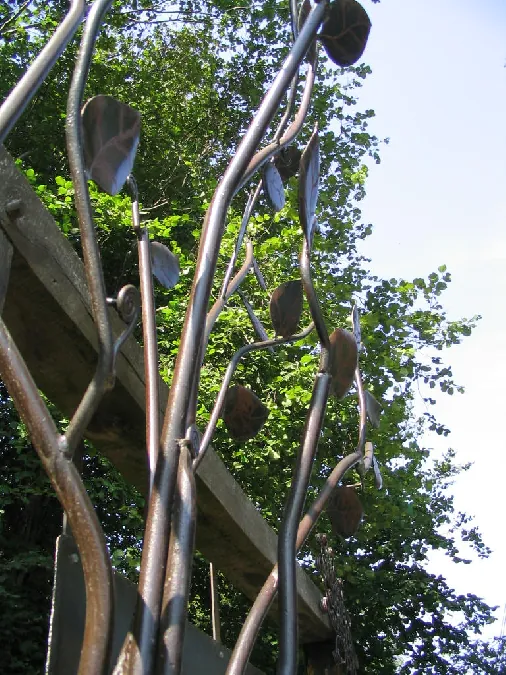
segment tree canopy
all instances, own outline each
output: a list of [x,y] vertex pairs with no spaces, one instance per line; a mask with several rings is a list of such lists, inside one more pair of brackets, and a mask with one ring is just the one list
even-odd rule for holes
[[[365,350],[360,359],[366,388],[384,405],[380,428],[371,435],[382,470],[385,488],[378,493],[368,475],[360,495],[366,516],[355,537],[334,541],[337,572],[344,582],[345,601],[352,618],[352,632],[362,671],[369,673],[505,673],[504,646],[475,642],[475,637],[492,618],[492,608],[472,594],[458,595],[443,578],[427,571],[428,552],[441,548],[458,564],[468,564],[464,550],[486,557],[488,550],[468,515],[455,511],[449,487],[460,470],[454,450],[434,460],[424,442],[427,429],[445,436],[449,431],[437,417],[434,398],[422,393],[437,388],[450,395],[461,391],[446,360],[445,350],[471,333],[475,320],[453,320],[445,313],[442,297],[451,277],[444,265],[424,279],[381,279],[371,274],[356,246],[373,228],[361,220],[360,203],[365,193],[368,162],[380,162],[381,141],[368,131],[374,111],[360,109],[359,89],[371,70],[364,64],[343,69],[321,62],[309,119],[296,145],[303,149],[315,121],[319,124],[322,162],[318,222],[313,258],[313,273],[329,330],[348,326],[352,299],[360,305]],[[158,337],[162,375],[170,384],[204,213],[213,190],[262,95],[288,49],[290,34],[288,3],[217,0],[172,3],[131,0],[113,6],[98,42],[86,93],[112,95],[142,112],[142,136],[135,168],[144,219],[153,235],[180,257],[181,278],[174,290],[156,290]],[[4,388],[0,388],[0,430],[0,597],[6,609],[0,619],[0,636],[6,673],[39,672],[44,656],[52,575],[52,548],[60,523],[58,506]],[[234,381],[256,390],[271,413],[260,434],[245,443],[233,442],[220,420],[213,445],[237,480],[274,529],[278,529],[318,361],[315,338],[276,351],[251,354],[241,363]],[[64,122],[67,91],[75,52],[75,42],[66,51],[8,139],[7,146],[62,229],[79,251],[79,239],[65,152]],[[89,446],[83,473],[107,536],[114,566],[135,579],[142,535],[142,498]],[[22,2],[0,4],[0,94],[3,99],[56,25],[67,5],[62,0]],[[296,178],[286,182],[286,205],[274,214],[263,197],[253,215],[249,233],[269,291],[299,275],[297,257],[303,240],[297,210]],[[110,197],[91,187],[108,291],[114,293],[126,281],[136,283],[135,239],[130,222],[130,200],[124,196]],[[234,295],[212,333],[201,380],[197,422],[205,426],[228,361],[237,348],[256,338],[241,300]],[[356,396],[329,403],[308,499],[314,498],[337,459],[354,448],[357,432]],[[224,580],[220,589],[225,643],[233,644],[248,605]],[[230,210],[214,290],[219,291],[240,224],[245,195],[240,193]],[[191,606],[192,620],[208,629],[207,570],[199,557],[195,569]],[[242,289],[265,326],[270,325],[267,297],[251,274]],[[274,672],[276,634],[272,627],[265,631],[255,659],[266,672]],[[299,558],[315,578],[316,543],[311,539]],[[427,412],[418,417],[413,403],[422,396]],[[323,518],[317,529],[331,532],[327,518]],[[356,473],[345,478],[348,485],[361,482]],[[301,324],[310,322],[306,306]]]

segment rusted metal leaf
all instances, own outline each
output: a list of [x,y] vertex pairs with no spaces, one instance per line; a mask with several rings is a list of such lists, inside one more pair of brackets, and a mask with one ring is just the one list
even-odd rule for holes
[[363,507],[354,489],[346,486],[340,486],[335,489],[326,509],[331,523],[331,528],[334,535],[339,535],[345,538],[353,536],[358,529],[363,516]]
[[[298,19],[298,31],[300,32],[309,15],[311,11],[311,5],[310,0],[304,0],[300,8]],[[316,57],[316,40],[314,40],[308,50],[307,55],[309,62],[313,63]]]
[[288,181],[291,177],[296,175],[299,169],[299,166],[302,153],[297,147],[292,145],[285,148],[276,156],[274,163],[280,174],[283,181]]
[[375,457],[373,455],[373,459],[372,463],[375,479],[375,485],[378,490],[381,490],[383,486],[383,481],[379,467],[379,465]]
[[110,195],[116,195],[122,188],[132,169],[140,136],[140,113],[110,96],[99,95],[89,100],[84,107],[82,113],[82,119],[85,165],[88,177],[95,181],[100,188]]
[[315,129],[302,155],[300,163],[299,186],[299,215],[302,228],[308,244],[309,249],[311,249],[316,222],[315,215],[319,186],[319,178],[320,160],[318,130],[316,126]]
[[241,385],[234,385],[227,390],[224,406],[223,419],[225,424],[232,438],[239,441],[244,441],[254,437],[258,433],[265,422],[269,414],[269,410],[258,398],[251,390]]
[[330,372],[332,377],[331,388],[332,392],[338,399],[342,399],[353,385],[355,371],[358,361],[358,352],[355,338],[350,332],[343,329],[337,328],[330,336],[330,358],[331,362],[330,367]]
[[283,181],[279,172],[273,163],[268,163],[265,168],[263,174],[263,184],[264,190],[270,204],[275,211],[281,210],[285,204],[285,197]]
[[381,404],[377,401],[371,393],[366,390],[365,392],[366,404],[367,415],[370,422],[374,428],[379,428],[380,424],[380,416],[383,409]]
[[361,334],[360,319],[360,315],[357,304],[354,304],[352,310],[352,316],[351,314],[353,328],[353,332],[357,344],[357,348],[360,353],[362,348]]
[[328,13],[321,30],[319,37],[330,59],[338,66],[345,67],[352,65],[359,60],[364,51],[371,27],[371,23],[366,11],[356,0],[342,0],[330,4]]
[[280,335],[283,337],[288,337],[295,334],[302,314],[303,296],[302,282],[299,280],[292,280],[282,284],[273,292],[270,302],[270,311],[271,319],[276,335]]
[[173,253],[164,245],[158,242],[151,242],[150,249],[151,249],[152,267],[153,274],[156,278],[165,288],[169,289],[176,285],[179,279],[179,264],[177,256]]

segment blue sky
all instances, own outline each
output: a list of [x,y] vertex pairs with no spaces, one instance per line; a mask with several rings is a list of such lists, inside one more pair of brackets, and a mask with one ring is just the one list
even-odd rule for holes
[[[445,263],[453,281],[441,300],[453,320],[480,314],[483,318],[472,336],[445,354],[458,383],[466,387],[465,395],[438,396],[437,415],[453,432],[448,439],[426,438],[435,455],[450,446],[457,450],[459,462],[474,461],[473,468],[456,482],[454,491],[457,507],[474,515],[486,541],[494,552],[489,560],[458,567],[435,555],[430,570],[444,575],[459,592],[471,592],[484,597],[489,604],[500,605],[497,615],[500,620],[506,599],[504,515],[506,498],[506,434],[501,423],[506,411],[506,2],[502,0],[383,0],[379,5],[363,0],[373,24],[364,59],[373,69],[360,94],[360,105],[377,111],[371,126],[376,135],[390,138],[390,144],[382,149],[382,164],[371,167],[362,219],[374,225],[373,235],[364,243],[361,251],[371,259],[371,271],[385,277],[424,277]],[[485,634],[489,637],[500,631],[500,621]]]

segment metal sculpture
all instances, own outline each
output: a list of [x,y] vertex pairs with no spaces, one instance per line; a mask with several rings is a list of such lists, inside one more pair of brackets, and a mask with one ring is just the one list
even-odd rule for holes
[[[278,562],[255,601],[241,633],[227,670],[230,675],[244,673],[257,633],[275,595],[279,593],[280,620],[279,673],[290,675],[297,671],[296,556],[330,499],[339,501],[336,489],[349,468],[374,469],[377,487],[381,487],[381,478],[371,443],[366,443],[367,416],[376,427],[382,408],[363,387],[358,362],[361,345],[359,312],[355,305],[352,312],[353,334],[338,327],[329,335],[311,277],[311,253],[315,238],[320,164],[318,129],[314,130],[302,155],[291,144],[304,125],[315,79],[318,39],[334,62],[342,66],[353,64],[363,53],[371,24],[364,9],[354,0],[321,0],[313,6],[306,0],[298,12],[296,0],[290,2],[294,45],[262,102],[216,190],[204,221],[203,232],[163,427],[158,425],[158,362],[152,276],[169,289],[178,282],[178,259],[160,242],[150,242],[148,230],[140,222],[137,188],[132,172],[140,131],[140,114],[109,96],[96,96],[83,107],[83,95],[95,42],[111,0],[95,0],[89,9],[69,93],[67,113],[67,144],[92,310],[98,334],[99,356],[95,374],[63,436],[57,431],[24,362],[0,318],[0,372],[26,424],[68,518],[83,560],[87,601],[86,625],[79,672],[93,675],[108,671],[113,607],[111,567],[101,529],[71,458],[103,395],[114,385],[116,355],[135,325],[142,304],[146,381],[146,441],[150,471],[150,493],[134,625],[116,665],[116,673],[180,672],[195,533],[195,471],[208,448],[220,415],[233,438],[242,441],[255,435],[267,418],[268,409],[248,387],[231,383],[238,362],[250,352],[301,340],[316,328],[321,353],[297,461],[278,538]],[[273,210],[282,210],[285,200],[283,181],[299,172],[299,216],[304,237],[300,260],[301,279],[283,282],[270,297],[270,311],[275,337],[271,339],[239,286],[252,268],[263,291],[267,289],[247,235],[249,219],[263,189]],[[106,296],[88,189],[88,177],[113,196],[126,185],[132,200],[132,221],[138,240],[142,303],[135,288],[126,285],[114,299]],[[259,340],[238,350],[228,366],[208,424],[202,436],[195,425],[200,373],[209,337],[218,316],[234,292],[242,299]],[[343,398],[355,381],[359,403],[359,435],[356,450],[340,460],[304,517],[302,513],[329,395]],[[78,26],[85,10],[84,3],[75,1],[65,21],[23,79],[0,108],[0,140],[4,138]],[[234,196],[262,169],[261,181],[251,191],[220,294],[211,310],[207,311],[228,209]],[[288,89],[288,105],[271,142],[258,149]],[[107,310],[114,303],[126,322],[124,332],[114,340]],[[362,508],[348,501],[354,520],[336,528],[348,537],[359,525]],[[297,335],[304,294],[308,302],[312,323]],[[299,69],[305,59],[307,66],[302,97],[296,110]],[[247,254],[240,270],[234,274],[237,258],[244,242]]]

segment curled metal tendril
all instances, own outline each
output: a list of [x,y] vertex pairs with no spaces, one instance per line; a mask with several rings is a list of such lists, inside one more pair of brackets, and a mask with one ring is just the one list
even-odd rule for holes
[[120,350],[126,340],[131,334],[139,318],[141,302],[139,292],[136,287],[131,284],[127,284],[121,288],[114,303],[120,316],[127,326],[116,340],[114,344],[114,362]]

